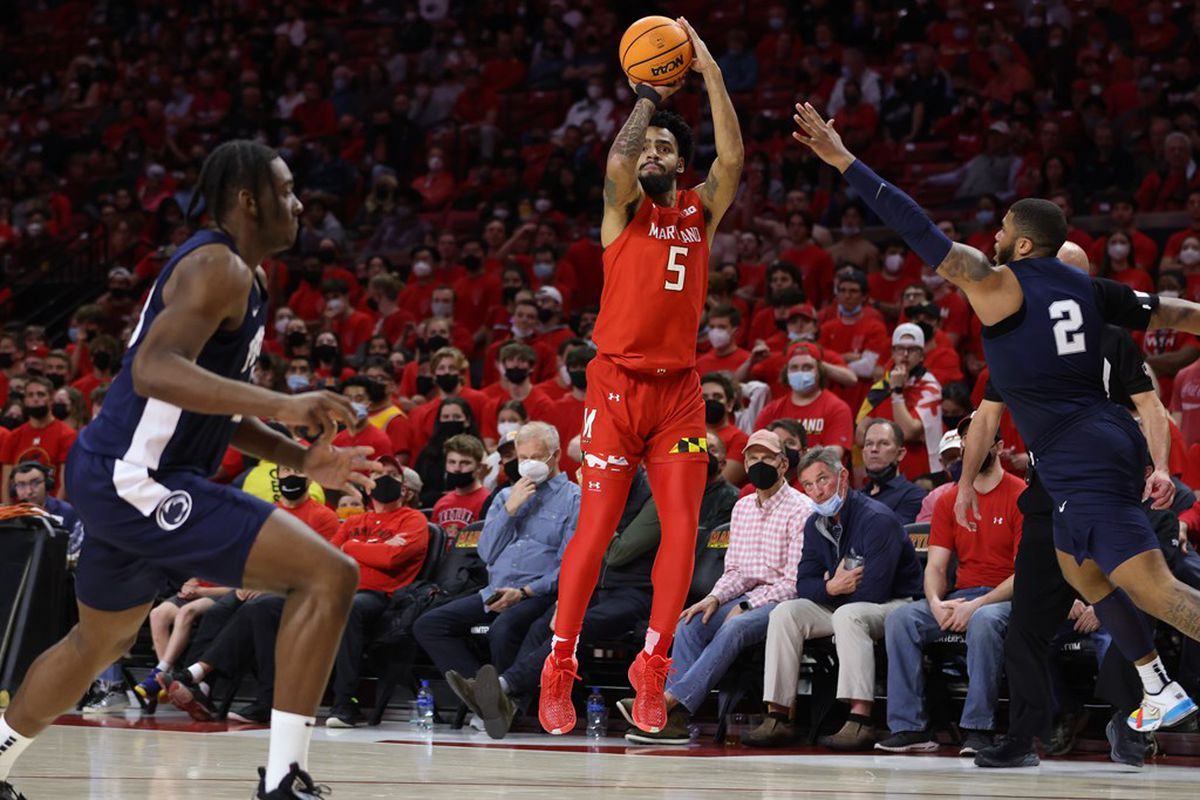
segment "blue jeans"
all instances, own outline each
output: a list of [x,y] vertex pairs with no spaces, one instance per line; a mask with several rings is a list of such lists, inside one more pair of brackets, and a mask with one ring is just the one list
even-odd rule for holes
[[[940,638],[944,633],[939,627],[926,600],[920,600],[897,609],[888,616],[885,625],[885,636],[888,661],[888,687],[887,700],[888,728],[894,733],[925,730],[929,724],[924,704],[923,646]],[[994,731],[994,717],[1004,656],[1004,639],[1011,608],[1010,601],[983,606],[972,615],[966,630],[968,689],[960,724],[963,729]],[[990,589],[979,587],[950,593],[946,599],[961,598],[971,600],[986,594]]]
[[702,704],[707,694],[723,676],[733,662],[746,647],[766,641],[770,613],[777,604],[771,603],[745,611],[726,624],[727,614],[746,598],[741,595],[720,606],[706,624],[702,622],[702,615],[695,615],[689,623],[681,620],[677,627],[672,654],[673,666],[666,688],[684,707],[693,712]]

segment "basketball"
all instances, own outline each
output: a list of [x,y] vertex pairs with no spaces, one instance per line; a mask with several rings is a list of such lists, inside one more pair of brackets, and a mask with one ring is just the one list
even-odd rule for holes
[[692,43],[685,29],[672,19],[662,16],[647,16],[633,23],[623,35],[619,49],[621,65],[626,74],[635,82],[657,85],[664,85],[674,83],[683,77],[690,67],[693,59]]

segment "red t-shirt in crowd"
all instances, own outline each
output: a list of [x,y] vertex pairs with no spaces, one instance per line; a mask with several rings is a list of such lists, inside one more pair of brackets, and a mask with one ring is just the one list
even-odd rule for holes
[[343,448],[348,447],[367,446],[373,449],[372,458],[394,455],[394,448],[391,441],[385,432],[368,423],[363,430],[356,434],[352,434],[348,429],[341,430],[334,438],[332,442],[333,446]]
[[749,436],[734,424],[728,424],[715,432],[725,446],[727,460],[739,463],[744,463],[744,452]]
[[954,588],[996,587],[1013,574],[1015,557],[1021,536],[1023,518],[1016,501],[1026,487],[1024,480],[1005,472],[1000,483],[987,493],[978,493],[980,515],[974,532],[957,524],[954,511],[958,490],[957,486],[946,492],[937,500],[931,525],[929,545],[948,548],[956,554],[958,563]]
[[[1200,345],[1195,337],[1188,333],[1166,328],[1133,333],[1134,338],[1141,346],[1143,353],[1147,356],[1155,356],[1175,353],[1187,348],[1197,349]],[[1157,371],[1157,376],[1160,389],[1160,397],[1169,402],[1173,394],[1173,387],[1177,376],[1163,371]]]
[[[359,589],[390,593],[412,582],[420,572],[429,543],[427,520],[418,510],[402,507],[394,511],[384,513],[373,511],[351,517],[344,522],[331,543],[356,560],[360,568]],[[403,537],[398,541],[392,541],[396,536]]]
[[473,492],[462,494],[452,490],[443,495],[434,505],[431,520],[445,530],[448,535],[454,535],[463,528],[480,519],[483,505],[490,493],[488,489],[481,486]]
[[276,505],[292,514],[329,542],[339,533],[340,522],[337,514],[326,506],[318,502],[309,495],[300,506],[293,508],[287,506],[280,502]]
[[935,303],[941,311],[941,329],[948,335],[957,335],[961,339],[966,338],[969,332],[971,315],[969,305],[957,289],[953,289],[939,299],[935,299]]
[[567,393],[560,399],[553,401],[545,412],[547,421],[555,427],[559,433],[561,454],[558,468],[573,481],[580,463],[567,455],[568,445],[573,438],[580,435],[582,429],[584,409],[584,401],[576,398],[573,394]]
[[[824,349],[838,354],[874,352],[878,355],[878,364],[887,359],[890,352],[890,340],[883,322],[878,319],[869,318],[865,313],[857,322],[847,325],[840,318],[824,323],[820,329],[819,342]],[[850,408],[859,408],[868,391],[872,382],[860,378],[856,385],[851,387],[830,386],[830,390],[843,399]]]
[[798,405],[793,402],[791,393],[766,405],[755,420],[755,430],[762,429],[777,419],[796,419],[806,431],[807,447],[826,446],[839,446],[848,451],[853,447],[853,422],[849,406],[843,400],[827,390],[822,390],[809,405]]
[[720,356],[711,351],[697,358],[696,365],[696,371],[702,378],[706,373],[725,371],[733,373],[751,356],[748,350],[737,348],[727,356]]
[[779,254],[779,258],[792,264],[801,270],[803,288],[808,302],[819,308],[829,303],[833,295],[835,264],[829,253],[814,243],[810,242],[803,247],[786,250]]
[[1170,397],[1170,411],[1180,413],[1183,437],[1188,447],[1200,441],[1200,360],[1177,372],[1173,385],[1173,391]]
[[[45,427],[37,430],[29,421],[12,430],[3,445],[3,450],[0,454],[0,464],[14,465],[23,461],[35,461],[54,469],[65,463],[69,451],[76,438],[76,431],[62,421],[55,419]],[[62,475],[55,475],[61,483]]]

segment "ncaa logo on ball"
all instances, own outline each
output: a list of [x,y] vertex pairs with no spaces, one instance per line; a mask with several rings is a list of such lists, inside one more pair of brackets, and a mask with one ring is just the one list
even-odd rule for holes
[[185,491],[179,490],[170,493],[158,504],[155,514],[156,524],[165,531],[173,531],[185,524],[189,517],[194,503],[189,493]]
[[652,76],[656,77],[663,76],[678,70],[683,66],[684,60],[683,55],[681,54],[668,61],[656,66],[652,67],[651,72]]

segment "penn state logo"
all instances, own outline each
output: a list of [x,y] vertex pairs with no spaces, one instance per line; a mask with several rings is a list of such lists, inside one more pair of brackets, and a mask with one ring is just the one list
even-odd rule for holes
[[189,519],[193,504],[193,500],[188,492],[181,490],[170,492],[158,505],[155,514],[156,524],[165,531],[172,531],[181,527]]

